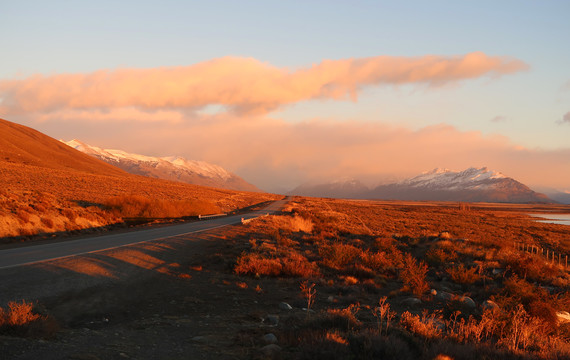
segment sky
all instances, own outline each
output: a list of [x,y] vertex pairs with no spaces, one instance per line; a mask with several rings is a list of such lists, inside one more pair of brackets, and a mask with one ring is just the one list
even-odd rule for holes
[[550,188],[570,192],[570,49],[568,45],[570,1],[100,1],[0,1],[0,118],[29,126],[57,139],[77,139],[95,146],[128,151],[151,156],[178,156],[219,164],[262,189],[275,192],[287,191],[302,183],[357,178],[371,186],[403,179],[437,167],[461,170],[471,167],[489,167],[539,190]]

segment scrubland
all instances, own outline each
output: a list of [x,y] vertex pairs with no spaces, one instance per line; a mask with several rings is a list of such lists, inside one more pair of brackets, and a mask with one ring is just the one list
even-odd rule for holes
[[[538,255],[518,251],[515,242],[523,242],[567,255],[570,244],[569,226],[534,222],[526,213],[530,211],[570,211],[565,206],[473,204],[353,201],[294,197],[281,213],[258,218],[241,225],[213,230],[206,234],[173,239],[107,254],[93,254],[85,259],[67,259],[29,271],[33,276],[76,276],[82,282],[106,281],[104,285],[65,297],[26,298],[45,311],[33,311],[18,298],[0,314],[7,320],[11,311],[22,313],[21,318],[41,316],[29,321],[36,326],[4,324],[0,332],[17,337],[6,341],[8,353],[26,359],[44,355],[107,358],[131,357],[141,359],[163,358],[260,359],[565,359],[570,358],[570,316],[570,271]],[[23,336],[48,337],[43,343]]]
[[71,170],[49,169],[36,166],[6,162],[2,162],[0,168],[0,238],[15,237],[19,240],[24,240],[31,235],[70,232],[93,228],[104,228],[110,225],[120,223],[129,218],[148,219],[181,218],[179,217],[227,212],[277,198],[272,194],[242,192],[211,188],[131,175],[100,175]]
[[[304,315],[292,315],[277,335],[287,357],[309,359],[441,358],[470,359],[538,358],[551,359],[570,358],[570,324],[562,312],[570,310],[570,276],[567,268],[547,262],[542,256],[516,251],[513,241],[522,241],[568,254],[570,242],[570,229],[566,226],[533,222],[520,208],[473,206],[464,211],[454,204],[441,205],[362,202],[305,198],[290,202],[285,215],[262,218],[249,224],[249,246],[237,257],[234,272],[240,275],[277,278],[287,282],[295,277],[300,285],[298,306],[311,309]],[[314,293],[307,292],[309,285]]]

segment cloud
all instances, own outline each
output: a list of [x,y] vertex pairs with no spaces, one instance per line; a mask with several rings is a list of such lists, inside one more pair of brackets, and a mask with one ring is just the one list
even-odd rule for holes
[[564,114],[561,120],[557,121],[558,124],[570,124],[570,112],[566,112],[568,113]]
[[498,115],[491,119],[491,122],[498,123],[505,122],[509,119],[506,116]]
[[132,69],[102,70],[85,74],[36,75],[22,79],[0,80],[0,111],[5,115],[32,113],[50,114],[65,110],[78,111],[98,111],[102,114],[111,109],[127,108],[146,112],[163,111],[195,112],[209,105],[220,105],[237,114],[264,114],[289,104],[315,99],[356,100],[359,92],[368,86],[415,84],[433,87],[486,76],[495,77],[524,70],[529,67],[520,60],[498,56],[488,56],[480,51],[460,56],[439,56],[405,57],[379,56],[375,57],[337,60],[326,60],[312,66],[294,70],[276,67],[252,58],[224,57],[188,66]]
[[502,172],[528,185],[539,185],[555,188],[566,188],[570,180],[570,149],[546,151],[521,147],[502,136],[487,136],[475,131],[460,131],[453,126],[441,124],[415,129],[383,123],[316,119],[292,123],[265,116],[251,116],[245,123],[235,114],[218,114],[213,115],[198,115],[194,120],[164,125],[159,122],[150,122],[138,127],[125,121],[114,124],[111,131],[103,129],[95,123],[51,122],[41,124],[40,130],[64,139],[76,138],[98,146],[123,149],[132,152],[157,156],[180,155],[190,159],[203,160],[221,165],[266,190],[275,191],[292,188],[307,181],[324,181],[350,176],[375,184],[388,176],[408,177],[438,167],[462,170],[471,166],[485,166]]

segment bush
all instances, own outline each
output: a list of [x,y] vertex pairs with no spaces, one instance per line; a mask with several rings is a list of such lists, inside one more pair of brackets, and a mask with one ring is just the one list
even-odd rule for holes
[[125,218],[174,218],[186,216],[195,216],[203,214],[213,214],[220,213],[219,207],[208,201],[196,199],[188,200],[167,200],[148,198],[142,196],[132,195],[124,195],[105,200],[104,205],[118,216]]
[[244,253],[238,258],[235,272],[240,275],[269,276],[275,277],[280,276],[305,277],[310,277],[317,276],[319,272],[316,264],[308,261],[307,258],[296,252],[290,251],[277,258],[263,254],[251,253]]
[[354,265],[356,261],[362,257],[362,250],[354,246],[347,244],[338,243],[334,243],[330,245],[324,245],[319,248],[319,253],[322,258],[324,265],[335,269],[340,270],[349,265]]
[[457,267],[452,267],[447,269],[447,272],[455,283],[469,285],[481,280],[482,276],[477,273],[478,268],[474,267],[468,270],[462,263]]
[[404,284],[404,290],[412,292],[415,296],[422,296],[425,292],[429,290],[429,286],[426,280],[426,276],[428,271],[428,266],[422,261],[417,261],[409,254],[405,254],[404,261],[402,269],[400,271],[400,277]]

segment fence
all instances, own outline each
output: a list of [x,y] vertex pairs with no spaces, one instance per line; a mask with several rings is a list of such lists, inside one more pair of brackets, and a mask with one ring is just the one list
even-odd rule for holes
[[561,252],[556,253],[555,251],[534,245],[527,244],[523,242],[514,242],[515,249],[523,251],[528,253],[535,254],[545,257],[547,262],[552,262],[554,265],[557,261],[559,266],[564,266],[568,269],[568,255],[560,253]]
[[227,214],[223,213],[221,214],[204,215],[198,215],[198,219],[203,220],[201,219],[206,219],[218,217],[227,216]]

